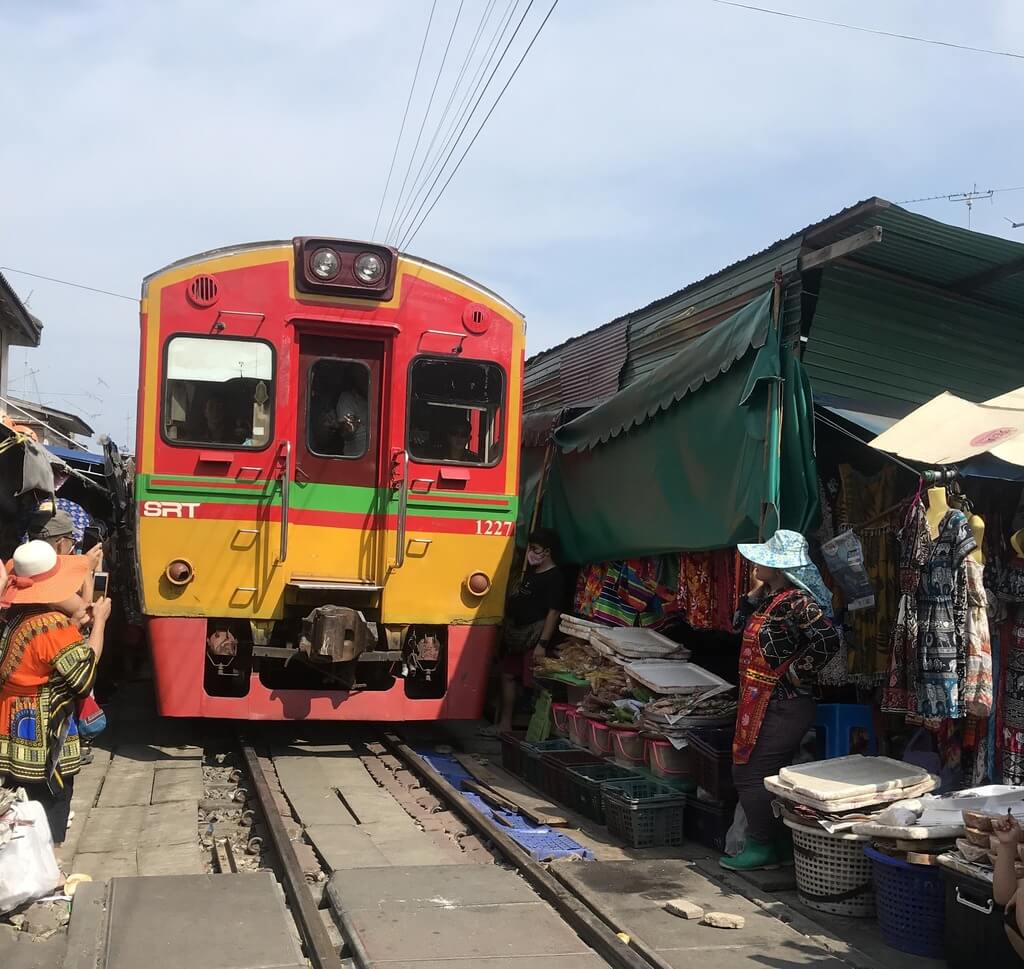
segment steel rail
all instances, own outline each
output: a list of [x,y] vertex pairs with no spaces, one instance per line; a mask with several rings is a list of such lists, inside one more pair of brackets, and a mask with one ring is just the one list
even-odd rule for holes
[[440,797],[451,810],[463,818],[478,835],[488,839],[529,884],[596,953],[616,969],[672,969],[669,965],[648,946],[637,940],[644,948],[643,954],[621,939],[591,905],[557,879],[546,867],[536,861],[517,843],[504,832],[489,823],[486,817],[438,772],[426,765],[416,752],[395,735],[384,734],[385,746]]
[[[243,742],[240,749],[252,781],[252,788],[264,817],[265,824],[279,861],[281,884],[306,948],[306,954],[315,969],[343,969],[343,963],[332,942],[315,904],[296,854],[276,806],[258,758],[253,748]],[[357,947],[358,943],[353,937],[352,944]]]

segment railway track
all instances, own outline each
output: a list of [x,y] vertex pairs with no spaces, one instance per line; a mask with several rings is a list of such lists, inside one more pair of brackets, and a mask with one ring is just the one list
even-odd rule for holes
[[[616,969],[666,969],[667,964],[624,927],[610,924],[581,892],[558,879],[547,866],[536,861],[396,735],[382,734],[331,749],[289,747],[272,756],[261,756],[258,743],[241,740],[238,755],[246,773],[238,778],[241,800],[265,838],[265,857],[275,870],[310,964],[316,969],[338,969],[343,966],[371,969],[375,964],[373,928],[345,903],[346,886],[387,875],[386,865],[407,882],[421,875],[439,886],[432,901],[446,911],[452,908],[447,887],[463,878],[497,884],[519,903],[530,900],[541,909],[565,948],[570,935],[576,944],[565,950],[565,966],[610,966]],[[443,954],[453,942],[436,929],[421,943]],[[341,946],[324,923],[323,909],[328,907],[341,939]],[[335,851],[338,842],[354,846],[351,859]],[[407,824],[384,802],[384,797],[406,815]],[[322,773],[324,780],[319,790],[310,780]],[[322,866],[314,872],[311,856]],[[445,918],[438,915],[437,926],[444,926]]]

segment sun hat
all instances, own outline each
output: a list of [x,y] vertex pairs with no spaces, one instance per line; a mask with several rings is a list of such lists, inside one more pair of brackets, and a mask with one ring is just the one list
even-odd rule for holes
[[799,533],[791,530],[779,529],[766,543],[738,545],[738,550],[743,557],[754,564],[781,570],[796,569],[813,564],[809,555],[807,540]]
[[59,510],[39,526],[30,530],[30,536],[35,539],[44,540],[49,540],[74,537],[74,524],[70,515],[65,511]]
[[9,583],[4,599],[12,605],[45,604],[60,602],[79,592],[83,585],[89,572],[90,564],[86,556],[58,556],[52,546],[42,540],[32,540],[18,547],[15,551],[12,561],[8,563]]

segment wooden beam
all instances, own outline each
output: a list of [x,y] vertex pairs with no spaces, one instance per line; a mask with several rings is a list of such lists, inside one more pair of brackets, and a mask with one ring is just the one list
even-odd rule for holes
[[1019,257],[1006,263],[961,279],[952,283],[950,287],[954,291],[968,294],[989,284],[1020,273],[1024,270],[1024,257]]
[[801,272],[813,269],[847,256],[868,246],[882,241],[883,235],[883,230],[881,226],[873,226],[854,235],[818,249],[802,254],[799,260],[799,268]]
[[847,212],[829,218],[810,231],[804,236],[803,245],[815,245],[828,240],[836,240],[841,233],[851,228],[865,223],[872,217],[891,208],[892,204],[883,199],[875,197],[855,207]]

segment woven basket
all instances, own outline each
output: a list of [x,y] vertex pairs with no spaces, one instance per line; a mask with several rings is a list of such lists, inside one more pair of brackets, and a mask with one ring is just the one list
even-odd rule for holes
[[810,908],[830,914],[852,917],[873,918],[876,913],[875,897],[871,863],[864,853],[865,838],[849,834],[829,834],[821,830],[802,826],[786,819],[785,824],[792,830],[797,888],[801,899]]

